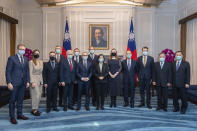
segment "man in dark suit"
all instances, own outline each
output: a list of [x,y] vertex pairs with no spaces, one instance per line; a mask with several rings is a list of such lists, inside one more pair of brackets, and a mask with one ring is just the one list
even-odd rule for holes
[[[61,56],[61,47],[60,46],[56,46],[55,50],[56,54],[56,60],[57,64],[61,65],[60,64],[65,60],[65,58],[62,54]],[[59,106],[62,107],[63,107],[62,100],[63,102],[63,86],[61,84],[59,76],[61,75],[58,75],[58,83],[59,81],[58,86],[59,100]]]
[[158,110],[162,109],[167,112],[168,96],[168,87],[170,87],[172,82],[172,74],[171,65],[172,64],[165,62],[165,55],[164,53],[160,53],[159,56],[159,62],[156,62],[154,67],[153,84],[153,85],[157,87],[157,97],[158,103],[157,101],[157,106],[156,110]]
[[[76,77],[74,78],[76,78],[74,83],[73,96],[73,106],[76,102],[77,104],[78,96],[78,78],[76,73]],[[77,48],[75,48],[74,51],[73,61],[75,61],[76,65],[76,69],[77,67],[77,65],[80,64],[78,63],[82,61],[82,57],[80,55],[80,50]]]
[[[73,110],[74,110],[72,101],[73,97],[73,91],[76,72],[76,65],[74,60],[72,60],[73,54],[72,50],[68,50],[67,53],[67,59],[64,60],[60,65],[60,78],[61,84],[63,87],[63,97],[64,109],[62,110],[67,111],[67,108]],[[68,97],[68,101],[67,99]]]
[[139,57],[138,56],[137,63],[138,71],[137,71],[138,73],[137,74],[140,86],[141,103],[138,107],[142,107],[145,106],[145,89],[146,91],[146,100],[147,108],[152,109],[151,104],[150,106],[151,93],[150,88],[153,74],[154,66],[154,58],[150,56],[148,56],[148,47],[143,47],[142,50],[143,55]]
[[76,109],[77,111],[80,110],[81,106],[81,100],[82,90],[85,89],[86,95],[86,100],[85,107],[88,112],[90,110],[89,105],[90,100],[89,97],[89,82],[91,78],[92,74],[92,64],[87,60],[88,56],[88,53],[86,52],[85,51],[82,55],[83,60],[78,64],[77,69],[77,75],[79,79],[78,82],[78,100],[77,109]]
[[8,58],[6,69],[6,81],[8,85],[8,89],[12,92],[11,93],[9,104],[9,108],[10,122],[13,124],[17,124],[17,122],[15,118],[15,103],[17,100],[17,119],[27,120],[28,118],[23,115],[22,108],[23,101],[26,87],[28,88],[29,87],[30,77],[29,70],[29,66],[28,59],[22,55],[26,54],[25,53],[25,50],[26,48],[24,44],[19,44],[17,47],[18,53],[15,55]]
[[58,77],[59,73],[59,65],[56,61],[56,53],[53,51],[52,51],[49,53],[50,59],[47,63],[44,64],[43,73],[43,83],[45,88],[47,88],[47,107],[46,111],[48,114],[51,110],[52,107],[54,111],[58,112],[59,110],[57,108],[57,93],[59,80],[58,82],[59,75]]
[[102,48],[107,47],[107,41],[105,41],[103,37],[104,35],[103,29],[101,28],[95,28],[94,32],[93,36],[94,34],[94,37],[91,42],[91,45],[94,47]]
[[174,63],[173,64],[172,72],[173,74],[173,88],[174,94],[173,92],[174,99],[173,97],[174,112],[178,112],[179,110],[179,104],[178,100],[180,96],[182,102],[181,109],[181,114],[185,114],[187,109],[188,104],[187,101],[187,89],[189,88],[190,82],[190,64],[186,61],[183,60],[183,56],[181,51],[177,51],[176,54],[176,59]]
[[[127,107],[129,105],[128,94],[130,94],[130,106],[132,108],[134,108],[134,104],[135,90],[136,78],[135,80],[137,71],[137,65],[136,61],[131,59],[132,56],[131,51],[127,51],[126,56],[127,54],[127,59],[122,61],[122,68],[123,76],[124,92],[124,107]],[[130,93],[129,92],[130,89]]]
[[[92,70],[94,70],[94,67],[96,62],[98,58],[98,57],[95,53],[94,47],[91,46],[89,49],[88,61],[92,64]],[[95,87],[96,89],[95,84],[95,79],[94,74],[91,78],[90,83],[91,94],[92,98],[92,102],[93,106],[96,106],[96,91]]]

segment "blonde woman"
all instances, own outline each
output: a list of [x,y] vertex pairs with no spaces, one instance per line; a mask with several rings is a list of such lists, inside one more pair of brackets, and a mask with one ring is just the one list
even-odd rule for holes
[[39,104],[41,99],[42,89],[43,78],[42,77],[43,65],[43,61],[39,59],[40,51],[37,49],[33,51],[32,55],[32,59],[29,63],[30,73],[30,84],[31,82],[30,90],[32,101],[32,109],[31,114],[35,116],[40,116],[41,112],[38,111]]

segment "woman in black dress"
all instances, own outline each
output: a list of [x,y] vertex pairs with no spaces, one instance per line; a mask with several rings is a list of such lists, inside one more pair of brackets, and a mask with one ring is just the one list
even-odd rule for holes
[[109,68],[109,91],[111,98],[111,102],[110,107],[114,106],[115,108],[116,106],[116,97],[121,95],[121,82],[120,73],[122,68],[120,60],[119,61],[116,49],[113,48],[111,51],[111,53],[108,64]]
[[109,72],[108,67],[109,66],[105,63],[104,62],[104,58],[103,54],[100,54],[98,57],[98,59],[96,63],[95,62],[95,67],[93,71],[93,73],[95,77],[96,93],[96,110],[99,110],[99,106],[103,111],[104,109],[104,100],[107,84],[107,77]]

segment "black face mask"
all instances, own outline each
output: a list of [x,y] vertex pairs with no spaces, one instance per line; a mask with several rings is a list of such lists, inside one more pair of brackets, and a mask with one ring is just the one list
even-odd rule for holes
[[35,54],[34,57],[35,59],[39,58],[39,54]]
[[54,57],[50,57],[50,60],[53,61],[57,58]]
[[111,52],[112,56],[116,56],[116,53],[112,53]]

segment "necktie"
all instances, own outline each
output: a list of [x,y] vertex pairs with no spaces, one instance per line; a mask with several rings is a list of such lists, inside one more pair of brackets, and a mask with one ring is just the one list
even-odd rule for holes
[[57,61],[59,64],[60,60],[60,55],[57,55]]
[[144,67],[146,64],[146,57],[144,55],[143,59],[144,57],[143,62]]
[[70,65],[70,69],[72,72],[73,69],[72,62],[73,61],[69,60]]
[[52,65],[53,71],[55,68],[55,62],[53,60]]
[[163,68],[163,64],[165,63],[161,62],[161,70]]
[[84,61],[84,66],[87,70],[87,61]]
[[176,65],[176,70],[177,72],[180,66],[180,62],[178,61]]
[[76,57],[77,61],[78,64],[79,62],[79,57]]
[[131,67],[131,62],[132,61],[128,60],[128,65],[127,63],[128,66],[129,71]]
[[20,56],[20,61],[23,66],[24,63],[23,56]]

